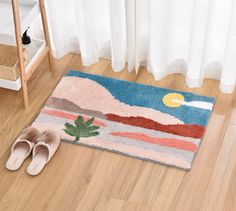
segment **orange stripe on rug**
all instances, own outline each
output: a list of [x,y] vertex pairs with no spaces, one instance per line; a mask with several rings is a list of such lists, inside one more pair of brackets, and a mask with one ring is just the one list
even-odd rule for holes
[[[72,120],[76,120],[77,116],[73,114],[71,114],[64,112],[56,110],[53,110],[43,109],[42,108],[41,113],[46,114],[52,116],[54,116],[64,118]],[[94,122],[95,125],[100,126],[106,127],[106,124],[102,122],[95,119]],[[90,118],[83,116],[82,116],[84,120],[88,120]]]
[[111,135],[115,136],[124,137],[137,140],[143,141],[151,143],[156,144],[163,146],[175,148],[188,151],[195,152],[197,151],[197,146],[193,143],[182,140],[170,138],[156,138],[143,134],[139,133],[127,132],[112,132]]

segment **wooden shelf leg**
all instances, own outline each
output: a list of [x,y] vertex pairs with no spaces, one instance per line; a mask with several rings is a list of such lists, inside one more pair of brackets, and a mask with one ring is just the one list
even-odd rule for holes
[[19,11],[18,4],[18,0],[12,0],[13,16],[14,20],[15,32],[17,48],[17,51],[19,63],[20,72],[21,82],[23,91],[24,105],[26,109],[29,105],[28,91],[27,86],[27,82],[25,74],[25,67],[24,63],[23,50],[21,34],[20,21]]
[[39,4],[40,8],[41,16],[43,26],[45,41],[46,39],[46,44],[49,49],[48,53],[48,57],[49,61],[50,69],[52,72],[55,70],[54,63],[52,55],[51,46],[50,40],[48,27],[47,20],[46,12],[45,7],[44,0],[39,0]]

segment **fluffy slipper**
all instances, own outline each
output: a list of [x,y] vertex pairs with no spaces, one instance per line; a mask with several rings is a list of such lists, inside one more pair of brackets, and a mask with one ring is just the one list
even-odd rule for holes
[[42,133],[42,134],[38,139],[36,144],[33,150],[33,157],[31,162],[27,168],[27,173],[33,176],[36,175],[37,175],[42,171],[45,166],[50,160],[53,156],[57,150],[59,146],[60,142],[60,138],[59,134],[52,130],[47,130]]
[[6,168],[13,171],[19,169],[22,164],[24,161],[30,154],[33,148],[36,143],[37,139],[40,137],[41,133],[40,131],[35,128],[31,127],[29,127],[21,132],[14,143],[11,148],[11,153],[9,158],[6,164]]

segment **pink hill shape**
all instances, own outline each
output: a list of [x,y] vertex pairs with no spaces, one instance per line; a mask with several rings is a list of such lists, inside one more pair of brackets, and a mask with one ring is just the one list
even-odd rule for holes
[[108,90],[101,85],[94,81],[89,79],[68,76],[67,77],[63,77],[60,83],[53,92],[52,97],[54,97],[66,99],[78,105],[84,109],[96,110],[106,114],[110,113],[122,116],[128,116],[126,117],[135,116],[133,117],[141,116],[158,122],[162,124],[185,124],[181,120],[171,115],[163,113],[154,109],[136,106],[130,106],[114,98]]

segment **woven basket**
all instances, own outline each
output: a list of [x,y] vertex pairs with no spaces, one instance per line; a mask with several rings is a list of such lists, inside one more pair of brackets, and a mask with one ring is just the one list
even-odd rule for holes
[[[17,47],[15,46],[10,45],[0,44],[0,78],[14,81],[19,77],[20,73],[19,65],[18,64]],[[24,63],[26,66],[29,62],[29,59],[27,51],[24,47],[23,50]]]

